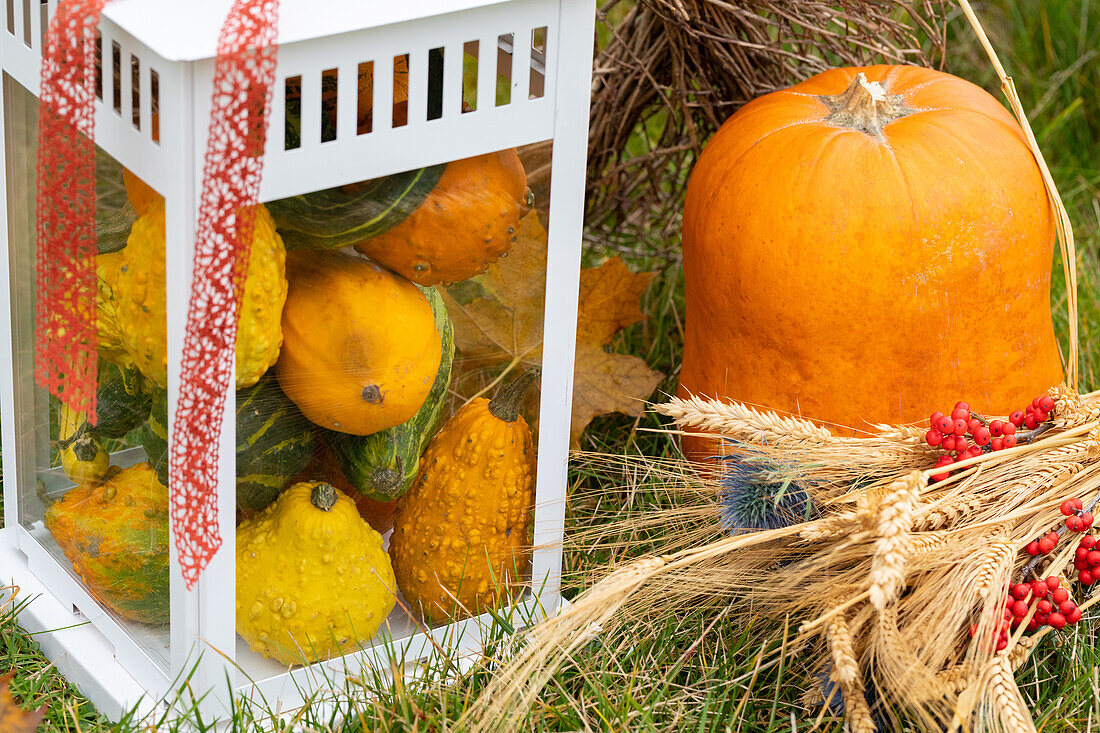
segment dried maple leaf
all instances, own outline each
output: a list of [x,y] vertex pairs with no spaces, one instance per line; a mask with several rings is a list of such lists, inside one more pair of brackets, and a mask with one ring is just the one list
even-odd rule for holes
[[10,692],[10,680],[14,677],[14,672],[4,675],[0,675],[0,733],[32,733],[36,731],[48,707],[44,705],[35,710],[25,711],[16,703]]
[[[517,239],[508,257],[490,265],[485,275],[449,287],[444,294],[454,326],[461,370],[505,367],[507,371],[541,364],[547,235],[534,211],[523,218],[517,230]],[[645,318],[638,304],[655,273],[634,274],[616,257],[595,268],[581,271],[571,434],[571,445],[577,448],[583,430],[595,416],[615,412],[636,416],[643,411],[643,402],[664,376],[648,368],[643,360],[635,356],[608,352],[605,348],[621,329]]]

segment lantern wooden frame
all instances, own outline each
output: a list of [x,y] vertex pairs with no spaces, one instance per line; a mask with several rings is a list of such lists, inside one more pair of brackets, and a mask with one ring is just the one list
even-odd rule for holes
[[[594,0],[410,0],[400,3],[327,0],[321,9],[308,0],[282,0],[277,71],[260,199],[266,201],[548,139],[553,147],[533,569],[530,593],[522,600],[529,612],[552,613],[558,608],[577,303],[594,16]],[[185,590],[173,555],[170,642],[166,647],[142,638],[108,614],[40,539],[43,529],[25,526],[20,517],[21,495],[37,479],[25,445],[33,436],[32,379],[26,369],[33,341],[26,313],[16,312],[14,290],[28,287],[11,276],[20,271],[8,242],[34,233],[13,231],[13,216],[0,217],[0,242],[7,264],[0,281],[0,421],[2,425],[5,526],[0,532],[0,587],[14,580],[18,599],[28,599],[19,620],[60,670],[106,714],[115,717],[136,706],[146,710],[161,708],[181,676],[192,672],[191,688],[211,691],[201,705],[215,716],[228,710],[229,690],[291,708],[322,681],[329,687],[345,673],[349,659],[365,665],[386,660],[396,644],[407,660],[418,660],[440,645],[453,650],[478,650],[487,618],[470,619],[424,632],[409,626],[374,647],[342,659],[281,671],[250,653],[234,632],[235,582],[234,417],[232,391],[227,397],[220,451],[219,511],[223,545],[193,591]],[[218,32],[230,6],[230,0],[116,0],[107,5],[98,31],[103,51],[102,98],[95,101],[95,142],[166,197],[170,419],[176,398]],[[37,97],[43,36],[57,0],[8,0],[0,5],[0,61],[7,86],[19,85]],[[375,79],[391,78],[394,56],[409,54],[408,123],[392,127],[390,84],[374,84],[372,132],[356,134],[355,98],[357,65],[371,60]],[[287,151],[283,139],[285,79],[301,75],[301,147]],[[321,142],[320,122],[322,72],[339,68],[336,140]],[[477,66],[477,110],[461,110],[463,53],[471,41],[492,52]],[[443,48],[442,115],[427,120],[428,53]],[[11,170],[10,141],[0,146],[5,162],[4,198],[9,208],[28,200],[12,187],[30,173]],[[509,103],[493,104],[500,65],[511,84]],[[107,64],[123,64],[117,91]],[[532,51],[533,32],[545,33],[545,48]],[[159,115],[153,116],[153,83]]]

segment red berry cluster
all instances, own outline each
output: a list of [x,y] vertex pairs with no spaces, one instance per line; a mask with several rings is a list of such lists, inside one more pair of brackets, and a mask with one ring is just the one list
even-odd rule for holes
[[[1058,631],[1066,626],[1078,623],[1082,616],[1081,610],[1071,598],[1068,590],[1062,586],[1058,577],[1051,576],[1043,580],[1037,579],[1029,583],[1019,583],[1011,587],[1003,605],[1003,618],[996,631],[997,637],[996,650],[1001,651],[1007,646],[1010,630],[1021,626],[1034,604],[1035,613],[1027,622],[1026,631],[1034,631],[1047,624]],[[970,636],[975,637],[979,624],[973,624],[970,629]]]
[[1083,535],[1075,552],[1074,566],[1078,571],[1078,579],[1084,586],[1091,586],[1100,576],[1100,548],[1097,548],[1097,539],[1091,535]]
[[[987,451],[997,451],[1014,447],[1017,443],[1016,430],[1022,428],[1033,429],[1049,418],[1049,414],[1054,407],[1054,400],[1046,394],[1034,398],[1026,413],[1018,410],[1011,414],[1007,422],[998,419],[987,422],[982,416],[972,412],[966,402],[958,401],[949,416],[937,411],[929,417],[929,428],[924,439],[929,446],[940,448],[946,452],[935,464],[935,468],[945,468],[954,463],[978,456]],[[950,470],[931,476],[933,481],[941,481],[950,476]]]
[[1094,524],[1094,515],[1089,511],[1085,511],[1081,500],[1077,498],[1071,498],[1064,501],[1060,506],[1060,512],[1068,518],[1065,521],[1066,528],[1070,531],[1075,532],[1085,532]]
[[1058,543],[1060,536],[1057,531],[1051,531],[1045,536],[1031,542],[1027,545],[1025,549],[1028,554],[1034,556],[1045,555],[1050,553]]
[[1030,610],[1029,600],[1036,604],[1036,612],[1027,625],[1027,631],[1034,631],[1044,625],[1048,625],[1056,629],[1062,629],[1068,624],[1075,624],[1081,620],[1082,611],[1070,597],[1068,589],[1062,587],[1058,578],[1051,576],[1043,580],[1036,579],[1030,583],[1021,583],[1013,585],[1005,602],[1005,619],[1009,621],[1011,627],[1019,626]]

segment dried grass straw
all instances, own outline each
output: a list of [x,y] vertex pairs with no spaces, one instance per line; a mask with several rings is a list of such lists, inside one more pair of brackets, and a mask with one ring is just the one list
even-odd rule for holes
[[[623,558],[641,545],[661,548],[642,559],[624,559],[601,581],[579,595],[571,607],[531,629],[453,730],[461,731],[517,730],[554,673],[577,658],[593,636],[635,633],[702,608],[713,608],[736,620],[750,613],[790,617],[799,623],[796,636],[778,652],[818,660],[807,670],[836,684],[832,690],[807,691],[803,699],[822,702],[840,691],[850,731],[874,731],[877,700],[904,711],[911,721],[931,729],[1032,732],[1036,729],[1013,677],[1046,629],[1026,638],[1020,626],[1000,651],[995,646],[1009,583],[1053,573],[1074,591],[1075,577],[1064,575],[1076,543],[1067,536],[1039,566],[1022,550],[1029,541],[1063,525],[1059,505],[1069,495],[1088,502],[1100,493],[1100,392],[1081,396],[1076,391],[1078,347],[1076,327],[1071,329],[1066,384],[1053,387],[1052,429],[1010,449],[963,461],[951,479],[930,483],[932,456],[911,426],[877,426],[865,438],[837,437],[807,421],[740,404],[677,397],[656,408],[682,430],[702,430],[729,438],[738,459],[768,468],[769,481],[799,487],[817,514],[791,526],[734,535],[723,524],[724,490],[718,474],[702,472],[689,461],[586,454],[581,457],[588,469],[622,477],[623,491],[665,491],[670,509],[623,510],[619,521],[584,528],[570,539],[590,556],[604,552]],[[1057,212],[1072,324],[1077,324],[1075,252],[1070,224],[1012,85],[967,0],[958,1],[987,51],[1042,170],[1052,207]]]

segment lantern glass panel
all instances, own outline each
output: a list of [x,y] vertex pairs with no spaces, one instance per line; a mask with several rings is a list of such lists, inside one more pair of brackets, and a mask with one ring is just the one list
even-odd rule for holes
[[[17,430],[17,474],[19,522],[36,545],[30,552],[52,557],[65,574],[56,594],[87,618],[131,638],[154,665],[168,670],[169,561],[166,433],[150,434],[149,413],[165,385],[164,234],[162,200],[133,178],[130,193],[139,209],[149,209],[141,225],[128,195],[121,164],[96,147],[96,281],[97,381],[97,421],[68,407],[35,383],[35,271],[38,99],[5,74],[4,81],[5,138],[7,165],[7,222]],[[147,450],[159,444],[164,464],[155,468],[148,459]]]
[[[485,402],[541,362],[546,273],[550,142],[452,161],[264,204],[280,235],[275,243],[261,241],[268,230],[256,225],[239,331],[236,400],[237,596],[238,664],[254,679],[285,672],[285,665],[331,658],[386,640],[401,641],[426,626],[436,627],[506,605],[530,593],[539,392],[537,375],[517,401],[517,422],[488,417]],[[326,509],[309,499],[321,483],[336,488],[336,507]],[[284,247],[286,288],[259,286],[280,270]],[[273,337],[264,329],[267,317],[281,308],[280,330]],[[530,428],[530,446],[512,429],[520,420]],[[282,341],[276,353],[262,354],[271,337]],[[403,533],[404,551],[394,551],[394,531]],[[339,219],[310,212],[343,211]],[[461,415],[482,414],[476,425]],[[357,527],[348,534],[347,516]]]

